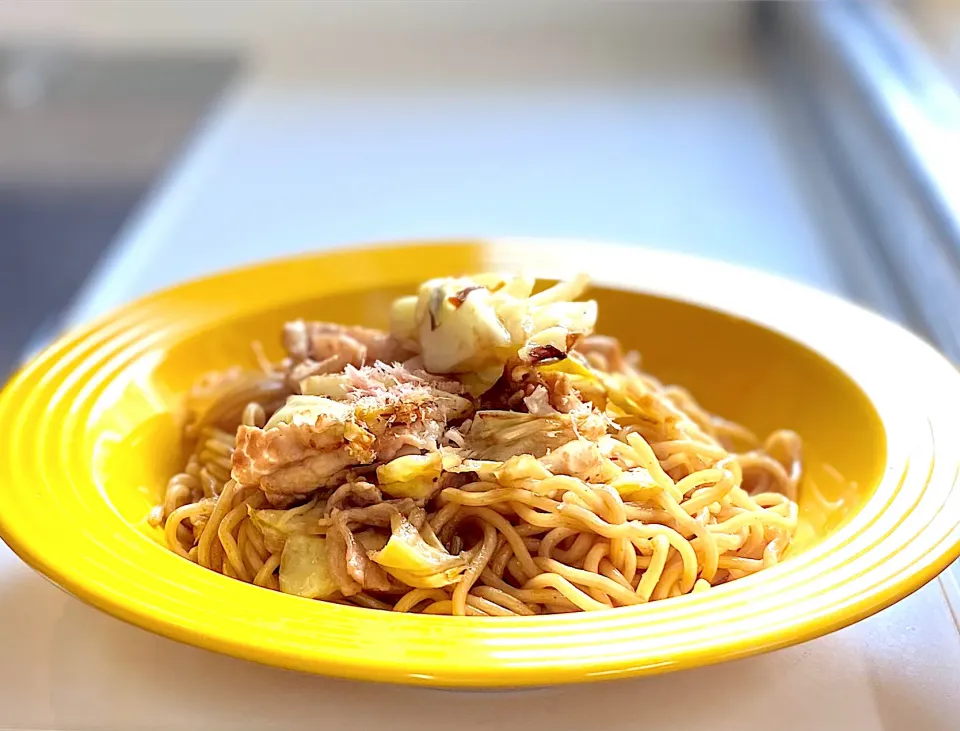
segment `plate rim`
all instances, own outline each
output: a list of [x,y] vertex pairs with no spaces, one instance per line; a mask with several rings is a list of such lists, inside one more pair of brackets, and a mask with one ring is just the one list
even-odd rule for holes
[[[6,510],[0,510],[0,535],[22,559],[61,588],[119,618],[171,638],[261,663],[352,678],[440,686],[479,687],[517,687],[608,679],[691,667],[768,651],[816,637],[852,623],[894,603],[932,579],[960,554],[960,534],[954,526],[940,543],[931,548],[921,569],[900,577],[883,589],[871,588],[847,611],[790,623],[794,631],[789,637],[776,629],[755,636],[751,643],[727,643],[722,652],[701,650],[677,654],[668,662],[628,666],[602,658],[562,667],[534,663],[532,654],[527,665],[439,664],[445,674],[410,672],[409,664],[385,662],[372,676],[370,660],[346,663],[340,658],[296,655],[252,647],[249,641],[235,641],[212,634],[198,634],[196,630],[161,618],[104,587],[96,587],[45,559],[43,549],[25,539]],[[946,383],[948,366],[954,392],[960,393],[960,375],[938,352],[899,326],[841,298],[778,276],[692,255],[619,244],[578,240],[497,238],[393,242],[346,247],[259,262],[192,279],[143,297],[66,333],[18,372],[0,396],[0,414],[7,414],[13,396],[28,387],[59,354],[68,353],[102,335],[109,342],[113,331],[122,333],[128,322],[154,312],[155,307],[194,287],[250,275],[270,267],[287,268],[304,262],[369,254],[371,250],[421,248],[425,246],[464,247],[480,250],[487,261],[495,262],[534,258],[548,247],[552,255],[546,276],[562,275],[581,268],[564,263],[584,245],[602,249],[595,259],[617,254],[660,267],[675,267],[711,276],[721,275],[762,285],[797,305],[838,308],[848,319],[870,325],[873,330],[887,334]],[[628,289],[679,300],[741,318],[782,334],[819,354],[861,384],[846,366],[797,335],[796,326],[777,326],[778,317],[737,306],[737,297],[721,304],[686,297],[668,280],[639,287],[631,283]],[[474,632],[478,619],[471,618],[440,619],[440,627],[458,623],[468,632]],[[621,608],[604,614],[616,614],[611,627],[628,623],[630,610]],[[597,282],[618,285],[616,272],[608,268]],[[498,618],[494,622],[505,630],[516,623]],[[332,612],[370,612],[351,608],[338,608]],[[260,590],[218,577],[239,585],[235,590]],[[490,632],[477,632],[477,638],[489,638]],[[872,402],[877,394],[863,389]],[[685,597],[675,601],[698,600],[694,597]],[[948,494],[958,492],[954,484]],[[558,256],[561,248],[568,256]]]

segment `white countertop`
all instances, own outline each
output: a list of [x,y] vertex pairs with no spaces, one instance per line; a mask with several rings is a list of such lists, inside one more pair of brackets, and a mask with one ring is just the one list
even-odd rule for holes
[[[656,243],[766,268],[828,289],[841,290],[842,277],[795,184],[793,161],[762,86],[735,52],[722,63],[704,63],[691,75],[637,77],[586,59],[565,60],[581,75],[579,84],[514,83],[459,89],[450,79],[434,83],[398,83],[382,90],[345,80],[343,65],[311,83],[255,73],[228,97],[89,282],[69,317],[75,324],[156,287],[231,264],[350,241],[464,234],[561,235]],[[648,679],[556,689],[488,694],[431,691],[337,681],[265,668],[159,638],[89,608],[37,577],[0,544],[0,727],[68,729],[318,728],[463,729],[742,729],[747,728],[946,731],[960,727],[960,591],[949,573],[882,613],[830,636],[757,658]]]

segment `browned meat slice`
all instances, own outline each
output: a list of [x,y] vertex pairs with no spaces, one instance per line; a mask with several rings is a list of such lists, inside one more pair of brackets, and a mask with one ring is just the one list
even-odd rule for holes
[[328,558],[330,571],[341,593],[346,597],[352,596],[359,593],[363,590],[362,583],[355,580],[348,570],[347,542],[345,536],[345,531],[350,532],[343,526],[341,521],[333,521],[326,535]]
[[386,501],[360,508],[352,508],[348,510],[342,511],[350,525],[370,526],[390,528],[392,516],[398,513],[404,516],[408,516],[419,507],[416,500],[408,498]]
[[457,393],[455,382],[412,373],[402,367],[379,364],[357,370],[349,366],[343,376],[348,381],[343,399],[338,400],[322,396],[298,395],[290,397],[284,407],[277,411],[263,429],[240,426],[232,464],[233,477],[242,485],[259,485],[272,502],[280,502],[292,495],[305,495],[319,488],[332,486],[347,468],[391,459],[404,453],[435,450],[450,421],[465,418],[472,412],[472,401]]
[[578,391],[573,386],[571,380],[565,373],[548,373],[540,375],[541,385],[547,392],[550,405],[561,413],[572,413],[583,410],[585,406]]
[[339,544],[343,544],[343,559],[347,575],[351,581],[343,581],[342,571],[331,566],[343,594],[347,596],[357,593],[361,590],[389,591],[391,587],[388,575],[379,565],[369,559],[365,550],[353,534],[348,524],[350,511],[336,511],[333,516],[333,522],[327,535],[338,544],[337,550],[330,553],[330,562],[341,560]]
[[352,422],[353,411],[348,405],[318,397],[292,396],[263,429],[241,425],[237,430],[236,445],[232,459],[232,476],[242,485],[260,485],[270,494],[269,479],[279,471],[286,483],[305,486],[303,490],[293,489],[279,492],[294,494],[309,492],[308,487],[325,486],[325,481],[347,467],[358,462],[352,454],[362,448],[362,434],[353,429],[348,440],[347,424]]
[[417,507],[413,500],[405,499],[397,501],[383,502],[361,508],[333,511],[331,526],[327,534],[330,568],[343,596],[352,596],[363,590],[376,591],[389,591],[394,587],[385,571],[368,558],[367,551],[352,531],[355,526],[390,527],[391,516],[398,513],[409,516]]
[[440,475],[438,486],[438,492],[448,488],[458,489],[464,486],[477,481],[478,479],[475,473],[471,472],[445,472]]
[[412,354],[401,346],[392,336],[379,330],[357,326],[345,326],[323,322],[296,320],[285,325],[283,335],[284,345],[295,365],[303,362],[324,363],[328,373],[340,372],[348,364],[358,368],[376,361],[391,363],[409,358]]
[[382,494],[377,487],[367,482],[360,482],[356,481],[346,483],[336,489],[327,501],[326,508],[327,516],[334,511],[343,509],[348,502],[358,506],[365,507],[376,504],[382,501]]
[[484,408],[518,411],[525,411],[536,414],[543,414],[555,412],[570,413],[586,408],[583,401],[565,373],[543,372],[515,358],[506,364],[503,375],[489,391],[482,396],[481,403]]

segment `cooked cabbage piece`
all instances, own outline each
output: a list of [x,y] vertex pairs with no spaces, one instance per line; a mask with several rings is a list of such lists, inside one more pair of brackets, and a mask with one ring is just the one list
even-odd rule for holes
[[650,495],[655,495],[661,490],[656,482],[647,470],[641,467],[637,467],[622,473],[612,481],[611,485],[621,496],[625,500],[639,500]]
[[308,426],[314,426],[319,420],[328,419],[334,419],[340,422],[345,422],[352,414],[352,410],[349,405],[331,399],[308,395],[291,395],[287,399],[285,404],[273,414],[264,427],[265,431],[283,424],[295,427]]
[[291,510],[277,509],[255,509],[248,507],[248,513],[252,522],[262,534],[266,548],[272,552],[282,551],[287,540],[292,535],[320,535],[326,532],[327,521],[323,518],[325,504],[321,503],[313,506],[306,510],[298,509]]
[[525,480],[542,480],[550,477],[551,473],[540,460],[529,454],[522,454],[511,457],[502,463],[494,472],[495,480],[502,484],[511,484],[521,482]]
[[407,347],[420,353],[425,369],[433,374],[453,373],[470,374],[464,381],[475,395],[483,392],[499,378],[506,361],[520,353],[535,353],[546,347],[550,353],[565,355],[579,339],[591,333],[596,323],[597,306],[595,301],[575,302],[589,283],[585,276],[557,284],[537,294],[532,294],[534,280],[528,277],[492,274],[483,274],[468,278],[446,278],[430,280],[421,286],[418,295],[397,299],[392,310],[391,333]]
[[417,588],[439,588],[456,582],[468,564],[462,556],[456,556],[427,543],[413,525],[397,512],[391,518],[391,536],[383,550],[368,553],[369,557],[396,578],[409,586]]
[[336,400],[343,400],[349,391],[350,381],[346,376],[340,373],[309,376],[300,382],[301,395],[320,396]]
[[328,556],[326,538],[318,536],[295,534],[288,537],[283,549],[279,570],[279,584],[282,592],[312,599],[326,599],[336,595],[339,589],[330,571],[330,561]]
[[426,499],[437,489],[442,467],[442,454],[438,451],[423,455],[409,455],[396,458],[385,464],[377,467],[376,472],[380,489],[389,495],[398,498]]

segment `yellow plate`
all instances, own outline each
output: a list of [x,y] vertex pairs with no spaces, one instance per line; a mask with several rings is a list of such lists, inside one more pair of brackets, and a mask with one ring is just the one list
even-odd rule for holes
[[[960,552],[960,489],[956,486],[960,453],[960,376],[946,360],[906,331],[849,303],[781,279],[687,256],[588,242],[495,240],[365,247],[260,265],[194,282],[148,297],[59,340],[16,376],[0,397],[0,530],[5,541],[30,565],[79,598],[135,624],[178,640],[244,658],[303,671],[372,680],[444,686],[528,686],[632,676],[700,665],[774,649],[822,635],[878,611],[929,581]],[[602,330],[643,351],[645,366],[665,379],[689,386],[707,407],[762,432],[781,426],[797,429],[806,439],[811,466],[801,496],[802,535],[788,560],[774,568],[698,595],[588,614],[508,618],[461,618],[387,613],[316,602],[256,588],[200,568],[168,551],[143,518],[179,460],[178,398],[202,372],[253,361],[249,341],[260,338],[276,357],[281,323],[297,316],[384,327],[388,302],[428,277],[518,266],[553,279],[585,269],[596,278]],[[833,479],[830,466],[857,483],[849,488]]]

